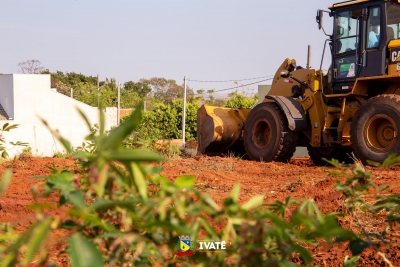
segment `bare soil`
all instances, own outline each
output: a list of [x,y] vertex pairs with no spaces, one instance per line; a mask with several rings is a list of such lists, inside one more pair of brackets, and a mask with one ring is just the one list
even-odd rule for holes
[[[181,175],[191,175],[196,176],[196,187],[201,191],[211,195],[218,204],[222,203],[237,182],[241,184],[240,202],[244,203],[252,197],[260,194],[265,196],[265,201],[283,200],[288,196],[298,199],[313,199],[323,212],[343,212],[343,201],[340,193],[334,190],[336,178],[328,175],[333,169],[329,167],[315,167],[308,157],[294,158],[288,163],[269,163],[249,161],[233,157],[227,158],[198,156],[193,158],[177,159],[164,163],[162,175],[172,180]],[[34,211],[27,209],[27,205],[33,202],[31,187],[44,181],[40,179],[32,179],[37,176],[49,175],[51,171],[47,166],[55,166],[59,168],[71,167],[75,164],[73,160],[68,159],[24,157],[19,160],[5,162],[0,165],[0,177],[7,168],[13,168],[13,179],[5,195],[0,198],[0,222],[9,222],[15,225],[19,232],[24,231],[37,220]],[[323,266],[342,266],[344,257],[351,256],[346,243],[333,246],[322,245],[313,249],[316,260],[315,264]],[[391,186],[387,193],[400,193],[400,187],[398,175],[400,167],[381,169],[367,167],[372,173],[373,182],[379,186],[386,184]],[[69,235],[68,231],[56,231],[52,236],[49,245],[51,249],[50,261],[60,266],[68,266],[66,257],[56,254],[65,246],[64,242]],[[383,247],[382,249],[394,266],[400,266],[400,239],[392,238],[390,247]],[[372,250],[372,248],[362,253],[359,266],[385,266],[383,259]],[[62,209],[57,208],[57,196],[53,196],[46,200],[55,204],[55,208],[49,211],[52,214],[62,214]],[[357,228],[352,220],[346,216],[340,222],[343,226],[353,229]],[[366,227],[379,229],[379,222],[374,222],[372,218]]]

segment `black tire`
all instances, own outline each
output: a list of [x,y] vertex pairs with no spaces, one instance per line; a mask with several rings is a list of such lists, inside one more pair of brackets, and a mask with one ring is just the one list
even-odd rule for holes
[[288,162],[293,155],[296,149],[298,137],[298,134],[289,130],[287,120],[284,114],[275,103],[261,103],[252,109],[246,121],[244,129],[244,144],[247,155],[249,159],[253,160],[269,162],[273,160],[280,162]]
[[400,140],[399,136],[400,122],[400,96],[389,94],[374,97],[367,101],[356,113],[352,121],[350,130],[352,147],[353,147],[356,157],[366,164],[368,160],[376,162],[382,162],[391,154],[398,154],[400,151]]
[[346,163],[347,164],[352,163],[354,162],[350,156],[351,151],[353,150],[346,148],[321,147],[313,147],[309,145],[307,147],[308,153],[315,166],[325,166],[329,164],[329,163],[322,159],[324,158],[328,160],[336,159],[337,160],[342,163]]

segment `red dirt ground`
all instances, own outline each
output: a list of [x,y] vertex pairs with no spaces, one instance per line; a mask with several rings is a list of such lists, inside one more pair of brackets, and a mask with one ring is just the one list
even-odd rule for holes
[[[268,163],[248,161],[235,158],[225,158],[200,156],[186,159],[177,159],[164,163],[164,169],[162,175],[172,180],[181,175],[196,175],[196,188],[212,196],[219,205],[229,194],[234,184],[240,181],[241,185],[241,193],[239,199],[242,204],[254,195],[265,195],[265,201],[284,200],[286,196],[291,196],[296,199],[313,199],[323,212],[330,212],[341,211],[342,204],[341,193],[334,191],[335,178],[327,176],[334,169],[326,167],[315,167],[308,157],[292,159],[290,163]],[[47,165],[54,165],[60,168],[74,165],[74,161],[69,159],[45,158],[36,158],[26,157],[19,160],[5,162],[0,165],[0,177],[6,168],[13,168],[13,179],[4,196],[0,198],[0,222],[10,222],[15,225],[18,231],[22,231],[26,229],[36,220],[34,212],[26,209],[26,205],[30,204],[33,200],[31,193],[32,185],[40,183],[40,180],[35,180],[31,177],[51,174]],[[316,264],[323,266],[342,266],[343,258],[351,255],[345,243],[333,247],[321,246],[312,250],[316,258]],[[379,186],[386,184],[391,186],[388,192],[393,193],[400,193],[400,187],[398,175],[400,167],[378,169],[367,167],[367,169],[373,169],[372,176],[374,183]],[[66,256],[56,256],[63,246],[62,242],[68,236],[68,232],[59,231],[52,234],[50,260],[60,266],[68,266]],[[400,240],[395,238],[391,240],[391,247],[382,249],[394,266],[400,266]],[[362,254],[359,266],[385,266],[383,260],[370,248]],[[346,217],[341,222],[345,227],[354,228],[354,224]],[[60,214],[63,210],[55,209],[51,213]],[[56,204],[58,198],[54,196],[49,199]],[[369,227],[377,227],[376,224]]]

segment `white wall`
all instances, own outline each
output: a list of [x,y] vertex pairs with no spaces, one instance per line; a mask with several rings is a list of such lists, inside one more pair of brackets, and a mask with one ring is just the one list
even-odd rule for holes
[[[98,122],[98,109],[87,105],[59,93],[55,92],[50,89],[50,75],[24,74],[7,75],[8,76],[4,83],[5,85],[13,84],[14,94],[14,115],[13,120],[7,121],[0,121],[0,125],[6,122],[13,124],[19,124],[18,128],[5,134],[6,142],[15,141],[27,142],[32,149],[33,155],[44,156],[53,156],[55,152],[60,152],[64,151],[62,146],[52,135],[39,118],[44,119],[52,129],[56,129],[75,147],[81,146],[84,139],[90,132],[86,124],[77,111],[77,108],[81,109],[86,115],[92,125]],[[9,151],[10,156],[20,153],[21,148],[15,149]],[[106,114],[106,126],[109,127],[109,119]],[[0,80],[0,91],[3,87],[3,80]]]
[[14,118],[14,103],[13,99],[14,97],[13,88],[13,79],[11,74],[7,74],[7,75],[0,74],[0,103],[7,114],[10,118]]
[[271,85],[258,85],[258,103],[264,102],[263,101],[265,97],[268,93],[270,91]]

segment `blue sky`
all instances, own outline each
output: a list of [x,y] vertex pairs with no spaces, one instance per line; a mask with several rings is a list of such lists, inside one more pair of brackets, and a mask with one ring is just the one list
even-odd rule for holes
[[[312,45],[312,66],[319,67],[325,36],[317,27],[315,20],[317,9],[327,9],[333,2],[322,0],[294,1],[228,0],[199,0],[195,1],[183,0],[34,0],[2,1],[0,11],[0,73],[18,73],[17,63],[30,59],[40,60],[43,66],[51,71],[72,71],[89,75],[99,74],[101,79],[114,77],[122,83],[131,80],[136,81],[141,78],[162,77],[176,80],[181,85],[184,75],[193,80],[236,80],[273,75],[286,57],[295,58],[300,65],[306,65],[307,45]],[[188,85],[194,89],[212,89],[219,90],[235,86],[233,82],[223,83],[201,83],[190,81]],[[329,16],[325,16],[325,25],[331,33],[331,24]],[[245,86],[246,89],[257,89],[257,85]],[[325,58],[325,69],[329,64],[329,57]],[[259,81],[258,80],[238,82],[242,84]]]

